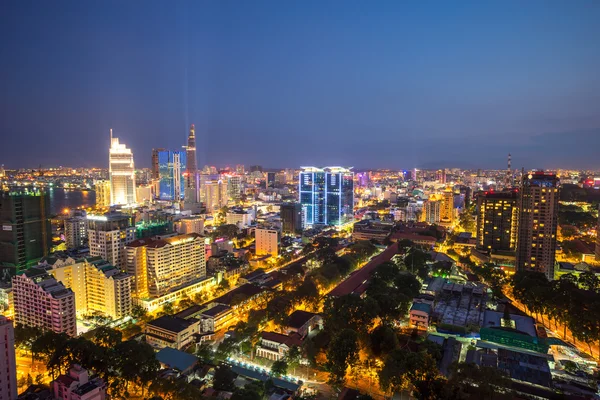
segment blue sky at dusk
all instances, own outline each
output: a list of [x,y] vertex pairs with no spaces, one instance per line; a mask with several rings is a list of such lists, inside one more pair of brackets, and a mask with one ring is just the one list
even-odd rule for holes
[[189,123],[197,125],[199,165],[261,164],[267,167],[297,167],[301,165],[346,165],[364,168],[460,167],[505,168],[507,152],[513,154],[513,166],[600,168],[600,0],[538,1],[250,1],[53,1],[0,1],[0,162],[8,167],[69,166],[107,166],[109,129],[133,150],[137,166],[149,167],[152,147],[180,148],[185,142]]

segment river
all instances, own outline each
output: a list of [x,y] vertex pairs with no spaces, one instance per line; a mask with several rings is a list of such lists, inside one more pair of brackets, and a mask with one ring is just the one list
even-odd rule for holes
[[65,208],[75,208],[83,206],[86,207],[90,207],[95,205],[96,197],[95,191],[91,190],[86,191],[78,190],[67,190],[60,188],[53,188],[48,190],[50,205],[50,211],[51,215],[61,214]]

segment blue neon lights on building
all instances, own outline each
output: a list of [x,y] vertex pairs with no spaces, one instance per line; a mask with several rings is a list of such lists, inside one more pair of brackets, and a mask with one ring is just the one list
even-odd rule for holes
[[160,200],[182,200],[184,196],[185,183],[184,176],[186,169],[186,155],[185,151],[174,151],[166,150],[158,152],[159,176],[159,192],[158,196]]
[[306,225],[329,225],[338,226],[353,221],[353,173],[349,169],[337,167],[329,167],[321,169],[310,167],[306,167],[300,172],[299,181],[299,200],[305,212],[305,221]]

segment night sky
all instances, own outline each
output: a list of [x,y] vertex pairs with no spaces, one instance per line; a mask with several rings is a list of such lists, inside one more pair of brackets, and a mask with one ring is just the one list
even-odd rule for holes
[[107,167],[109,129],[133,150],[137,167],[149,167],[152,147],[180,148],[185,142],[189,123],[196,123],[199,165],[261,164],[267,167],[297,167],[303,165],[344,165],[365,168],[434,168],[438,167],[505,168],[507,152],[513,153],[513,166],[600,168],[600,0],[533,1],[350,1],[298,0],[265,2],[254,0],[226,1],[36,1],[0,1],[0,163],[12,168],[62,165]]

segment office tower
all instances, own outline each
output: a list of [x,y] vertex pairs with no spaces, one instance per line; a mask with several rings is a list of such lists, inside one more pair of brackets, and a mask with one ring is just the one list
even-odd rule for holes
[[14,330],[13,323],[4,316],[0,315],[0,399],[5,400],[17,400],[17,385],[16,372],[17,368],[16,363],[15,351]]
[[446,182],[446,171],[445,169],[441,169],[436,172],[436,179],[438,182],[439,183],[445,184]]
[[499,251],[512,252],[516,250],[518,227],[518,190],[507,190],[505,191],[489,191],[477,193],[477,249],[483,251],[495,253]]
[[300,202],[305,211],[305,219],[306,225],[330,225],[339,226],[353,221],[353,204],[354,200],[353,185],[353,172],[346,168],[338,167],[317,168],[313,167],[304,167],[299,174],[299,192]]
[[184,191],[184,195],[186,203],[196,203],[199,201],[198,186],[198,175],[196,151],[196,145],[195,128],[194,124],[191,124],[189,132],[187,145],[186,148],[186,182]]
[[269,255],[273,257],[278,257],[279,231],[274,229],[262,228],[255,228],[255,241],[256,255]]
[[151,162],[152,162],[151,176],[153,180],[158,179],[159,179],[159,161],[158,157],[160,152],[167,150],[163,148],[155,148],[157,149],[152,149],[152,158]]
[[516,263],[517,270],[535,270],[545,273],[548,279],[554,279],[554,269],[558,212],[558,204],[560,193],[560,179],[553,173],[547,173],[540,170],[523,175],[518,203],[519,213],[519,220],[517,244]]
[[263,167],[260,165],[252,165],[249,167],[249,171],[250,173],[255,172],[263,172]]
[[99,207],[109,207],[111,202],[111,185],[110,180],[101,180],[95,182],[96,206]]
[[227,184],[228,198],[230,202],[237,203],[241,200],[242,186],[242,181],[241,176],[233,175],[229,175],[231,176],[227,176]]
[[447,187],[443,194],[442,202],[440,212],[440,224],[447,227],[451,226],[454,222],[454,194],[451,188]]
[[196,233],[191,233],[158,240],[150,239],[139,239],[126,245],[127,261],[127,272],[134,276],[133,288],[135,296],[139,298],[159,297],[198,281],[206,276],[205,251],[204,238]]
[[87,215],[88,231],[88,239],[91,257],[99,257],[124,270],[125,265],[124,250],[126,244],[135,240],[136,230],[131,216],[117,213],[110,213],[103,215]]
[[[184,199],[186,183],[186,154],[190,152],[163,150],[158,153],[159,183],[159,199],[163,200],[178,201]],[[193,187],[195,188],[195,182]]]
[[135,178],[135,172],[133,154],[125,145],[120,143],[118,138],[113,138],[111,129],[110,131],[111,145],[109,152],[109,171],[111,187],[111,205],[131,205],[136,203]]
[[282,232],[286,234],[298,234],[302,232],[302,205],[299,203],[293,202],[295,203],[285,203],[281,204],[280,209],[280,215],[282,223]]
[[202,192],[201,197],[206,207],[207,212],[211,213],[217,211],[221,208],[227,205],[228,198],[227,191],[227,181],[223,181],[221,178],[217,180],[213,180],[205,181],[202,186]]
[[86,212],[81,210],[75,210],[69,218],[64,221],[65,241],[66,246],[69,250],[78,248],[87,245],[87,227]]
[[51,330],[58,333],[63,332],[71,336],[76,336],[76,320],[75,297],[73,291],[67,288],[44,270],[40,268],[33,267],[12,278],[15,319],[15,323],[30,326],[36,326],[46,330]]
[[21,191],[23,192],[8,192],[0,193],[0,271],[2,275],[0,279],[7,281],[18,271],[33,265],[42,257],[48,255],[51,245],[51,225],[47,213],[49,209],[49,197],[47,193]]
[[275,172],[267,172],[266,176],[265,185],[266,188],[273,188],[275,185]]
[[423,214],[422,220],[430,224],[440,224],[441,207],[442,201],[436,200],[428,200],[424,202],[423,207],[422,216]]
[[58,280],[75,293],[76,312],[82,315],[97,312],[116,320],[123,318],[131,314],[132,301],[131,297],[133,276],[123,272],[119,269],[99,257],[91,257],[77,262],[71,259],[67,263],[56,265],[49,272]]

